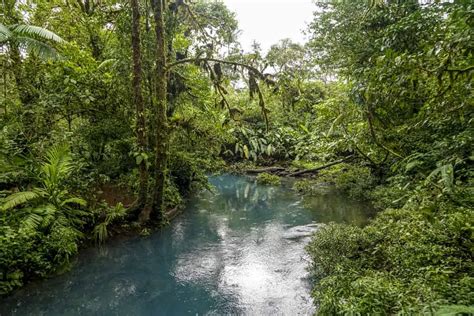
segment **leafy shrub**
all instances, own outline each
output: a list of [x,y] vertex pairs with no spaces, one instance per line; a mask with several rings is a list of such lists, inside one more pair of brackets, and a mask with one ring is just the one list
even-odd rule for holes
[[29,172],[27,172],[28,162],[23,156],[24,148],[16,143],[21,141],[21,131],[16,128],[16,126],[9,126],[7,125],[0,129],[0,190],[6,189],[26,183],[29,177]]
[[315,180],[304,179],[295,181],[292,189],[301,194],[308,195],[314,195],[327,194],[331,186],[328,186],[316,180]]
[[256,177],[256,181],[260,184],[269,185],[276,185],[274,186],[280,185],[281,181],[280,177],[276,175],[274,175],[267,173],[261,173]]
[[322,170],[319,175],[318,180],[322,182],[330,182],[335,183],[336,188],[346,192],[352,197],[362,199],[368,199],[370,191],[373,187],[375,182],[375,179],[371,172],[370,168],[353,164],[340,164],[328,169]]
[[24,279],[34,276],[42,276],[53,271],[57,268],[68,264],[69,260],[78,250],[78,242],[82,237],[81,229],[91,214],[81,209],[87,203],[82,199],[71,195],[64,183],[74,169],[74,164],[68,148],[64,146],[57,146],[48,150],[46,158],[39,168],[38,185],[30,190],[13,193],[5,198],[1,206],[0,245],[0,292],[4,294],[21,285]]
[[200,159],[188,153],[182,152],[176,152],[171,155],[169,163],[169,168],[172,180],[179,192],[183,197],[187,195],[191,190],[194,183],[206,186],[207,184],[207,179],[204,170],[201,166],[204,165]]
[[105,203],[101,205],[99,212],[100,216],[104,220],[100,223],[96,224],[93,230],[94,237],[97,243],[101,244],[106,240],[109,234],[108,228],[113,222],[124,218],[127,212],[127,208],[124,208],[123,204],[119,202],[114,207],[110,207],[109,205]]
[[165,210],[170,209],[183,204],[183,196],[182,196],[178,187],[175,183],[168,178],[167,177],[164,193],[164,206]]
[[460,305],[471,306],[474,302],[472,295],[474,266],[472,260],[473,245],[472,241],[474,220],[470,209],[448,205],[435,205],[430,209],[414,209],[388,210],[381,213],[371,224],[364,228],[331,224],[317,232],[307,249],[313,261],[312,270],[317,280],[313,293],[321,314],[394,314],[398,313],[419,314],[434,310],[446,305]]
[[407,184],[409,181],[406,177],[399,175],[391,177],[387,180],[385,184],[376,186],[373,190],[369,192],[369,197],[372,203],[375,207],[379,209],[394,208],[402,208],[409,198],[409,196],[413,193],[411,189]]

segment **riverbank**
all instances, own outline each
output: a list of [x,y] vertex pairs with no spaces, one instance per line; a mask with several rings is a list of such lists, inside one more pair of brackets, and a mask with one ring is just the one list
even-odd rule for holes
[[[474,312],[472,308],[472,277],[474,265],[472,258],[472,233],[473,221],[472,194],[468,187],[458,187],[457,191],[449,194],[439,192],[435,198],[433,192],[424,182],[419,183],[414,191],[399,187],[396,182],[373,176],[369,168],[363,165],[343,163],[295,181],[294,189],[305,195],[320,194],[325,183],[330,183],[335,187],[359,199],[370,200],[378,210],[378,215],[364,227],[349,225],[331,224],[324,227],[316,233],[307,249],[312,261],[312,272],[315,278],[313,295],[319,306],[319,311],[324,314],[334,314],[342,310],[349,312],[353,309],[367,313],[394,313],[402,311],[406,313],[420,313],[429,309],[433,314],[440,313],[454,314],[459,313],[470,314]],[[271,167],[259,168],[249,167],[249,173],[264,175],[271,179],[279,174],[289,174],[299,172],[285,167]]]
[[282,186],[258,185],[253,178],[225,174],[209,178],[215,189],[213,193],[206,191],[191,197],[183,214],[162,229],[147,236],[127,238],[123,240],[112,240],[100,248],[87,249],[79,255],[74,269],[63,275],[21,289],[2,303],[0,309],[3,315],[5,310],[14,315],[34,315],[45,313],[51,315],[103,313],[138,314],[162,313],[166,314],[209,313],[225,314],[230,313],[242,314],[293,313],[312,314],[315,310],[310,296],[311,284],[306,268],[308,263],[304,247],[309,241],[308,235],[319,227],[318,223],[341,222],[365,222],[367,218],[365,204],[360,204],[337,194],[305,198],[292,191],[290,183],[283,182]]

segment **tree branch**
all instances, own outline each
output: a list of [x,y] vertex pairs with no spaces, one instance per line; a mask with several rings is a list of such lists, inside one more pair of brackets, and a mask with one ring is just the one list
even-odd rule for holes
[[354,158],[354,156],[349,156],[340,160],[336,161],[330,163],[316,168],[304,170],[292,173],[287,176],[294,177],[299,176],[308,173],[313,173],[330,167],[347,161]]
[[260,79],[265,81],[266,79],[265,75],[261,73],[258,69],[250,65],[245,64],[243,63],[225,60],[214,58],[199,57],[197,58],[188,58],[176,61],[168,64],[166,68],[169,70],[174,67],[181,64],[189,63],[202,62],[202,61],[209,62],[214,62],[219,63],[236,66],[245,68],[251,71],[260,78]]
[[267,173],[274,172],[285,171],[286,169],[282,167],[267,167],[269,168],[256,169],[252,169],[246,170],[246,172],[252,174]]

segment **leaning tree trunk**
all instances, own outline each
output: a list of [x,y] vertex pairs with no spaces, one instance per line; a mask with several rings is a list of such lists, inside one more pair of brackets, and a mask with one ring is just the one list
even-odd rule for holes
[[157,102],[156,103],[157,108],[156,115],[156,145],[155,176],[155,183],[151,215],[154,219],[161,220],[164,212],[163,208],[165,183],[167,164],[167,145],[168,139],[167,106],[167,80],[166,57],[165,35],[164,12],[165,6],[162,0],[153,0],[152,4],[154,16],[157,48],[156,53],[156,72],[155,89]]
[[[145,153],[147,148],[146,133],[146,125],[144,109],[144,102],[142,92],[142,71],[140,37],[140,16],[138,0],[131,0],[132,16],[132,40],[133,62],[133,96],[136,109],[136,132],[139,153]],[[145,207],[147,199],[148,183],[148,174],[146,161],[142,159],[138,166],[139,170],[139,188],[138,197],[132,212],[134,216],[138,216],[138,213]]]

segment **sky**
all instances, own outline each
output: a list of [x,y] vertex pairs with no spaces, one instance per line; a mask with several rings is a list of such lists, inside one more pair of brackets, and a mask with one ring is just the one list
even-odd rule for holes
[[245,51],[249,51],[254,40],[261,44],[263,51],[267,51],[272,45],[285,38],[289,38],[296,42],[304,43],[305,37],[302,33],[306,26],[312,19],[312,13],[315,8],[312,0],[224,0],[224,2],[230,10],[236,13],[240,28],[242,32],[240,36],[240,41]]

